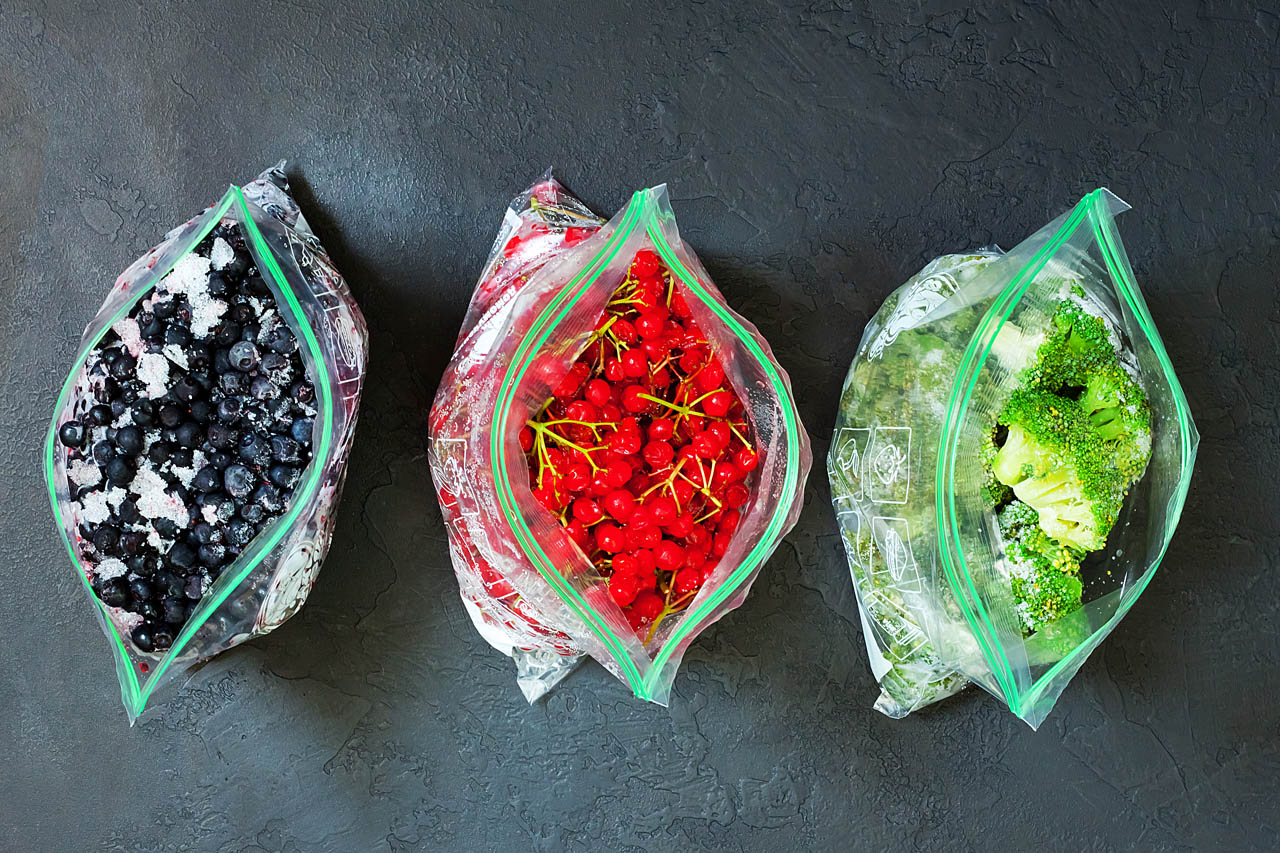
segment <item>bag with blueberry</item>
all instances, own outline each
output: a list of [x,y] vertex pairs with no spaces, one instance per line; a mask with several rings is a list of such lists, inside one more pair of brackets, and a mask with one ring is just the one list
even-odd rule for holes
[[358,305],[292,198],[281,162],[244,187],[231,186],[220,202],[174,230],[121,274],[86,331],[57,403],[43,458],[49,496],[69,554],[112,647],[126,712],[132,723],[170,676],[282,624],[302,607],[328,548],[356,419],[368,348],[367,329]]

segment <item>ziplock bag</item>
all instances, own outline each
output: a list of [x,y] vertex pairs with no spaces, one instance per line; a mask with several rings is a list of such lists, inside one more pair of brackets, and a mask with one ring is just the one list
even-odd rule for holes
[[[276,627],[297,612],[307,597],[328,549],[355,424],[368,349],[365,321],[346,284],[311,231],[289,191],[283,161],[243,187],[231,186],[220,202],[174,230],[121,274],[83,336],[72,370],[62,387],[46,441],[43,462],[51,504],[71,560],[111,644],[124,705],[132,724],[158,688],[182,670]],[[217,274],[222,287],[230,271],[213,272],[236,260],[262,296],[253,303],[261,311],[268,290],[275,304],[251,320],[264,319],[256,345],[244,334],[245,359],[271,358],[273,349],[298,355],[306,377],[284,390],[255,385],[258,399],[271,399],[277,418],[303,412],[292,424],[293,433],[311,452],[306,467],[276,472],[283,483],[300,473],[280,504],[254,528],[238,516],[219,515],[212,499],[198,506],[195,499],[222,487],[218,481],[176,483],[171,468],[150,462],[162,426],[158,421],[143,431],[145,446],[133,463],[139,469],[133,480],[99,481],[88,447],[116,442],[123,427],[138,427],[130,409],[92,429],[82,448],[70,449],[61,437],[92,426],[95,407],[111,412],[95,394],[106,377],[86,375],[86,362],[111,345],[122,361],[127,348],[160,397],[150,401],[158,408],[162,402],[201,429],[231,414],[192,413],[174,389],[183,384],[196,391],[199,365],[186,363],[182,342],[212,348],[215,334],[230,334],[226,302],[212,298],[204,282]],[[195,523],[199,511],[210,528],[201,532],[214,554],[230,560],[206,575],[207,589],[195,581],[189,589],[185,621],[172,624],[172,642],[165,651],[136,640],[139,614],[105,604],[92,584],[157,584],[156,565],[148,565],[141,575],[97,550],[107,506],[115,514],[123,498],[134,521],[119,538],[136,528],[140,538],[154,516],[136,512],[147,500]],[[146,306],[192,285],[188,271],[196,269],[200,291],[186,291],[178,322],[187,322],[181,335],[150,345],[139,336],[137,318],[149,314]],[[251,451],[266,453],[258,461],[285,459],[301,445],[281,432],[279,447],[250,447],[232,462],[248,459]],[[215,452],[200,433],[187,441],[198,459]],[[228,521],[249,539],[243,548],[222,536]],[[154,489],[136,485],[146,467]],[[207,367],[205,381],[223,378]],[[118,527],[107,537],[114,548]]]
[[[1006,254],[993,250],[938,257],[891,295],[868,324],[847,376],[828,462],[832,493],[859,602],[869,659],[882,691],[875,708],[899,718],[975,682],[1036,729],[1074,674],[1136,601],[1162,560],[1183,508],[1199,439],[1185,397],[1134,277],[1113,221],[1128,205],[1101,188]],[[992,490],[1004,490],[983,465],[993,451],[998,418],[1039,357],[1038,349],[1068,313],[1104,328],[1124,370],[1149,401],[1150,455],[1144,474],[1131,485],[1104,546],[1084,556],[1065,550],[1061,573],[1049,575],[1045,585],[1062,583],[1078,599],[1055,618],[1040,598],[1028,605],[1031,587],[1018,574],[1023,555],[1006,545]]]
[[[679,660],[699,633],[743,601],[760,568],[798,517],[811,456],[786,375],[755,328],[731,309],[677,231],[665,187],[639,191],[614,219],[603,225],[549,177],[512,202],[431,411],[429,455],[464,605],[486,641],[515,660],[519,686],[531,702],[546,693],[586,655],[591,655],[643,699],[666,705]],[[736,395],[745,402],[746,420],[760,455],[750,496],[722,558],[686,608],[661,622],[647,642],[633,629],[585,554],[551,513],[534,498],[519,432],[545,405],[589,341],[616,290],[626,281],[630,262],[640,250],[653,251],[672,276]]]

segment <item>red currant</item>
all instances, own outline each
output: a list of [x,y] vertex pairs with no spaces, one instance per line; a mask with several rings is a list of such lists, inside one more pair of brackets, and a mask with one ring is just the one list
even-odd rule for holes
[[637,278],[645,279],[656,275],[660,267],[660,261],[656,253],[646,249],[638,251],[632,261],[631,271]]
[[704,412],[711,417],[724,417],[728,412],[733,400],[732,393],[722,390],[710,394],[707,398],[703,400],[702,405]]
[[634,495],[623,489],[615,489],[605,496],[603,502],[603,509],[613,518],[625,524],[634,514],[636,507]]

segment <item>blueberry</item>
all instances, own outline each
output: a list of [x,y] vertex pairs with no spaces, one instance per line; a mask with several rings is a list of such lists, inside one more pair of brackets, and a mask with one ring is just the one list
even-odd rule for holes
[[155,409],[150,400],[138,400],[132,404],[130,411],[133,422],[140,427],[148,427],[153,425],[155,421]]
[[211,295],[218,297],[225,295],[228,290],[228,284],[227,280],[223,274],[217,271],[214,271],[209,274],[207,281],[206,288]]
[[[212,362],[212,368],[214,372],[221,375],[233,370],[229,360],[229,350],[225,347],[235,340],[229,342],[215,351]],[[237,331],[238,336],[238,326]]]
[[254,490],[250,498],[255,503],[259,504],[267,511],[272,513],[279,512],[283,507],[283,501],[279,489],[269,483],[264,483]]
[[309,381],[301,380],[292,385],[289,390],[289,397],[297,402],[301,404],[309,404],[315,400],[315,392],[314,387]]
[[246,372],[252,371],[259,363],[259,354],[255,344],[242,340],[231,346],[229,353],[229,362],[235,369]]
[[171,386],[168,393],[176,400],[182,403],[189,404],[200,392],[200,383],[189,375],[180,378]]
[[[124,414],[128,407],[122,399],[116,398],[110,401],[109,406],[113,420]],[[118,390],[116,393],[120,393]]]
[[134,601],[133,612],[137,613],[147,620],[157,620],[160,615],[160,609],[153,601],[148,600],[144,601]]
[[147,457],[150,462],[157,466],[163,465],[170,458],[170,448],[168,444],[160,441],[156,441],[150,447],[147,452]]
[[143,578],[135,578],[129,582],[129,590],[133,597],[139,601],[147,601],[151,599],[154,593],[154,589],[151,582]]
[[294,422],[290,430],[291,435],[295,441],[307,446],[311,444],[314,421],[312,417],[298,419]]
[[254,461],[260,458],[265,451],[267,458],[270,459],[270,447],[262,438],[251,432],[246,432],[240,435],[238,453],[241,458],[250,461]]
[[109,366],[115,363],[123,354],[123,350],[112,347],[104,350],[101,355],[101,359]]
[[239,514],[242,519],[251,523],[256,524],[264,519],[266,515],[265,509],[261,506],[255,503],[248,503],[240,508]]
[[168,539],[172,539],[177,535],[178,529],[174,521],[168,518],[158,518],[153,520],[152,526],[162,538]]
[[228,497],[220,502],[217,507],[217,517],[220,522],[226,523],[235,517],[237,510],[237,503],[232,499]]
[[202,596],[202,585],[200,575],[192,575],[187,578],[184,587],[184,597],[192,601],[198,601]]
[[139,398],[138,386],[136,382],[131,381],[121,387],[119,398],[122,403],[128,406],[132,406]]
[[171,448],[170,458],[174,466],[182,468],[190,468],[193,464],[193,451],[191,448],[177,447]]
[[161,571],[156,574],[155,581],[160,597],[167,598],[181,597],[186,583],[185,577],[168,571]]
[[253,524],[243,519],[234,519],[227,525],[226,534],[227,543],[233,546],[241,548],[245,547],[254,537],[256,530]]
[[269,292],[268,287],[262,277],[256,273],[251,273],[246,276],[244,283],[245,290],[252,295],[257,296],[266,296]]
[[187,448],[194,448],[200,445],[203,440],[203,431],[198,424],[189,421],[183,423],[177,428],[176,437],[177,443],[181,446]]
[[249,381],[246,375],[237,371],[233,371],[224,373],[219,377],[218,384],[219,389],[225,394],[232,396],[243,394],[248,387]]
[[224,562],[226,558],[226,548],[221,544],[208,544],[199,546],[198,554],[201,564],[211,567],[217,566]]
[[139,522],[141,517],[136,505],[136,501],[132,498],[127,498],[121,502],[116,511],[116,515],[121,522],[126,524]]
[[255,477],[247,467],[238,464],[227,467],[223,475],[223,484],[226,491],[233,498],[244,498],[254,489]]
[[58,433],[60,442],[65,446],[71,448],[78,448],[84,445],[86,435],[86,431],[83,425],[79,421],[73,420],[69,420],[60,427]]
[[113,607],[124,607],[129,600],[129,587],[124,578],[117,577],[95,581],[95,591],[104,604]]
[[300,469],[282,464],[272,465],[268,471],[268,479],[274,484],[283,489],[291,489],[296,483],[300,474]]
[[88,414],[90,419],[95,425],[104,426],[111,422],[112,418],[111,407],[102,403],[99,403],[91,408]]
[[164,340],[166,344],[175,344],[180,346],[184,346],[190,343],[192,339],[190,331],[182,325],[172,324],[165,330]]
[[192,481],[192,487],[198,491],[204,493],[209,493],[217,491],[221,484],[221,478],[218,469],[211,465],[206,465],[198,471]]
[[290,362],[287,357],[276,352],[268,352],[262,356],[261,362],[261,366],[263,370],[273,373],[289,368]]
[[217,527],[207,522],[200,521],[194,526],[192,533],[194,537],[199,544],[210,544],[222,541],[222,531]]
[[174,639],[173,633],[165,627],[158,627],[153,630],[152,637],[152,641],[154,646],[157,651],[162,651],[171,647]]
[[187,607],[185,601],[180,598],[166,598],[162,605],[162,617],[166,623],[179,627],[185,623],[187,616]]
[[296,351],[297,347],[297,342],[293,335],[284,327],[279,327],[272,332],[267,344],[274,352],[286,355],[290,354]]
[[137,555],[129,557],[125,560],[126,565],[131,573],[142,576],[150,574],[147,563],[148,558],[142,555]]
[[136,426],[131,425],[120,428],[117,432],[115,438],[116,447],[125,454],[136,455],[142,451],[144,444],[144,436],[142,430]]
[[172,300],[169,299],[164,301],[153,301],[151,309],[153,316],[164,319],[169,319],[174,315],[176,306]]
[[291,438],[280,435],[271,436],[272,456],[276,461],[286,463],[296,463],[300,461],[300,448],[297,442]]
[[159,344],[163,344],[166,328],[165,324],[159,317],[153,317],[149,322],[144,324],[140,323],[140,334],[143,339],[150,343]]
[[122,552],[127,555],[136,555],[146,541],[145,535],[138,531],[126,531],[120,536],[119,545]]
[[159,411],[159,419],[160,423],[163,427],[172,428],[176,427],[181,423],[184,418],[184,410],[175,404],[170,403],[161,407]]
[[192,548],[183,543],[178,542],[171,547],[165,557],[166,564],[180,569],[189,570],[195,565],[196,555]]
[[108,554],[114,551],[119,543],[120,531],[115,527],[109,524],[101,524],[94,531],[91,538],[95,550],[102,554]]
[[188,376],[197,386],[197,394],[203,391],[208,391],[213,388],[215,379],[212,372],[205,366],[189,371]]
[[112,485],[122,486],[132,481],[135,472],[133,467],[125,458],[117,457],[109,462],[104,470],[106,478]]
[[145,653],[149,653],[153,651],[155,646],[151,627],[144,623],[134,628],[131,634],[131,638],[134,646],[139,650]]
[[105,467],[116,455],[115,451],[110,442],[104,440],[96,443],[92,449],[92,456],[95,463],[100,467]]
[[198,399],[193,401],[190,407],[190,412],[192,419],[199,423],[207,423],[210,419],[212,415],[212,408],[209,403],[204,400]]
[[238,437],[235,430],[223,423],[213,423],[207,428],[206,436],[208,443],[213,447],[219,449],[226,449],[236,446]]
[[252,307],[246,303],[241,303],[234,306],[230,313],[232,320],[240,324],[253,320],[254,314]]
[[[256,341],[259,336],[260,330],[260,326],[256,323],[248,323],[242,326],[241,333],[241,340],[250,343]],[[236,361],[232,359],[233,366]]]
[[234,460],[230,454],[224,451],[218,450],[206,452],[206,458],[209,464],[221,471],[230,465]]
[[110,367],[110,375],[120,381],[121,380],[133,376],[136,370],[136,362],[131,356],[123,355],[113,362]]
[[258,376],[252,382],[250,386],[250,394],[255,398],[259,400],[266,400],[279,394],[275,385],[266,376]]

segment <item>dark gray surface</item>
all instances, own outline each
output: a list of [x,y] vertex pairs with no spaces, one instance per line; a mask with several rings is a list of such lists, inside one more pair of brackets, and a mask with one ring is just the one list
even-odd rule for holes
[[[0,848],[16,851],[245,851],[723,849],[1248,849],[1275,845],[1280,716],[1277,553],[1280,146],[1278,16],[1258,7],[1174,1],[1137,14],[1078,2],[951,10],[952,4],[825,3],[604,8],[606,4],[449,4],[434,12],[407,2],[82,4],[20,0],[0,6],[0,617],[5,640],[0,672]],[[479,640],[459,604],[423,450],[425,413],[504,203],[548,166],[606,215],[638,187],[668,181],[681,226],[732,303],[761,327],[792,376],[817,457],[825,454],[840,382],[866,319],[888,292],[934,254],[994,242],[1010,246],[1099,184],[1135,205],[1119,225],[1204,437],[1183,523],[1155,582],[1035,734],[976,690],[897,723],[879,716],[821,462],[809,482],[807,511],[742,608],[711,630],[688,654],[669,709],[641,705],[594,663],[580,668],[545,704],[525,705],[508,661]],[[78,335],[118,271],[178,222],[282,155],[296,161],[308,212],[360,298],[374,340],[368,385],[334,547],[306,609],[278,632],[220,657],[134,730],[126,726],[107,649],[58,542],[35,458]]]

